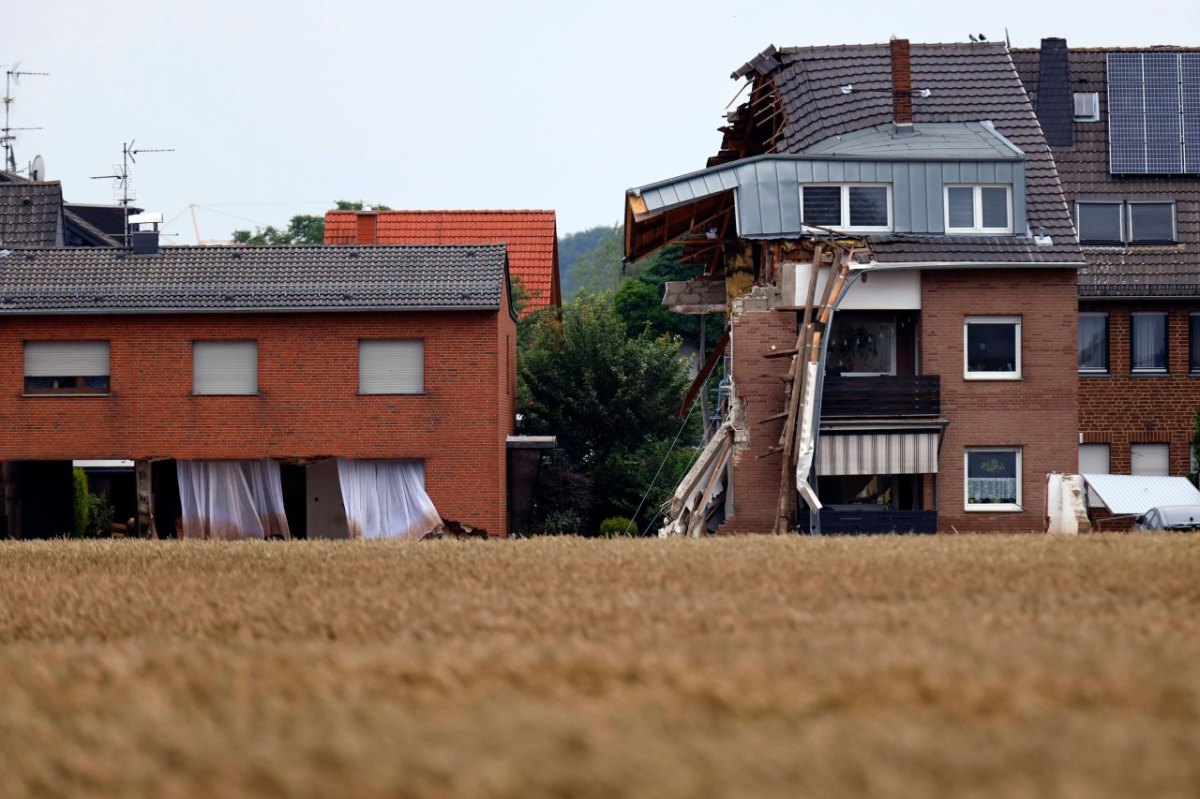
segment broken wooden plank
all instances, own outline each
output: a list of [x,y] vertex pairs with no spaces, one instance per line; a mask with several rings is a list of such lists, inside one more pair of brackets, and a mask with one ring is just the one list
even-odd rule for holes
[[723,354],[729,340],[730,333],[728,326],[715,346],[712,353],[703,365],[693,381],[677,411],[677,417],[682,419],[686,414],[688,410]]

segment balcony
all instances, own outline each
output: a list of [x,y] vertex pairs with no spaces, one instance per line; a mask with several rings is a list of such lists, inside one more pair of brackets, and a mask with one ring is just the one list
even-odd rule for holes
[[845,418],[874,418],[938,416],[940,412],[940,379],[939,375],[858,377],[846,377],[827,375],[825,379],[821,412],[822,419]]
[[[820,512],[821,534],[846,535],[891,534],[933,534],[937,532],[937,510],[894,510],[886,507],[869,505],[856,509],[829,506]],[[802,508],[797,519],[796,529],[803,534],[809,531],[810,519],[807,511]]]

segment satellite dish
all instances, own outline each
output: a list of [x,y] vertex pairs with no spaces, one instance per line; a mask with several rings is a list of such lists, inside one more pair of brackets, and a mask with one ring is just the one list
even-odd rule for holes
[[30,169],[29,178],[33,181],[41,181],[45,179],[45,169],[44,160],[41,155],[37,155],[33,160]]

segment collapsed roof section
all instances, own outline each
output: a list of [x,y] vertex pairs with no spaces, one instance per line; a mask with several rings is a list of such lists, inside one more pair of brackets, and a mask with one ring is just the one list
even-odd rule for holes
[[[1005,47],[1000,44],[911,45],[901,40],[891,44],[777,49],[772,46],[732,74],[751,81],[750,99],[731,115],[722,147],[706,170],[628,191],[626,199],[626,258],[634,262],[670,242],[682,242],[689,261],[706,263],[710,275],[723,272],[723,244],[734,238],[800,238],[807,234],[800,222],[800,186],[806,183],[887,183],[895,212],[889,224],[867,236],[879,263],[955,262],[1077,266],[1083,263],[1053,161],[1032,107]],[[942,190],[945,185],[994,183],[1011,185],[1010,230],[1002,235],[947,235]]]

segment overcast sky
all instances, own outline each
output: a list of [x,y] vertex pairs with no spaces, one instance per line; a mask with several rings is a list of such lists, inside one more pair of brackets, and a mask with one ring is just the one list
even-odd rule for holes
[[180,244],[196,243],[189,206],[195,204],[202,239],[226,239],[233,228],[285,223],[295,213],[321,213],[337,199],[359,199],[398,208],[555,208],[560,234],[620,221],[624,189],[701,168],[718,146],[722,114],[739,87],[728,74],[766,47],[881,42],[896,34],[917,42],[966,41],[970,32],[1001,40],[1007,28],[1013,47],[1034,46],[1045,36],[1065,36],[1071,46],[1200,44],[1200,2],[919,2],[654,2],[466,2],[203,0],[6,0],[0,14],[0,63],[52,75],[26,77],[13,90],[12,127],[42,127],[18,133],[16,156],[22,168],[38,153],[71,202],[113,202],[113,181],[88,178],[113,172],[124,142],[135,140],[137,148],[174,148],[174,153],[143,153],[131,171],[137,205],[164,213]]

